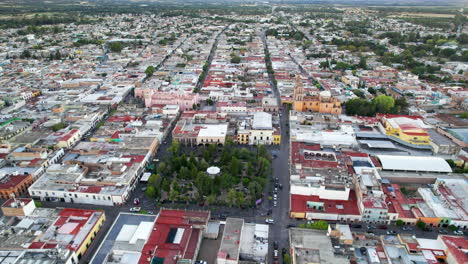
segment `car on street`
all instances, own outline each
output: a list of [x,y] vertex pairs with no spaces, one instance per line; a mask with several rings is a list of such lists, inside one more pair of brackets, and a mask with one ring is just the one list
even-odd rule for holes
[[381,225],[377,228],[385,230],[389,228],[385,225]]
[[273,218],[266,218],[265,221],[265,223],[270,224],[274,224],[275,222]]
[[273,244],[273,246],[275,250],[278,249],[279,246],[278,241],[274,241]]
[[279,253],[278,250],[275,249],[273,253],[273,257],[276,261],[279,257]]
[[367,225],[367,227],[366,225],[367,229],[374,229],[377,227],[372,225]]
[[397,232],[393,230],[390,230],[385,233],[388,235],[396,235],[397,233]]
[[207,264],[207,261],[201,260],[197,261],[196,260],[195,264]]
[[464,235],[464,233],[463,232],[459,230],[455,230],[453,233],[455,234],[453,235]]
[[362,225],[360,224],[352,224],[351,227],[354,228],[362,228]]
[[141,211],[141,207],[133,207],[128,210],[131,212],[140,212]]
[[277,194],[276,193],[273,195],[273,199],[276,201],[278,198]]
[[441,234],[448,234],[448,231],[444,229],[440,229],[438,232]]
[[134,198],[133,203],[135,205],[139,205],[140,201],[139,198]]
[[285,227],[289,228],[293,228],[297,226],[294,224],[289,224]]
[[409,231],[413,230],[412,227],[406,226],[405,226],[401,229],[404,231]]
[[273,203],[274,207],[277,207],[277,202],[276,199]]

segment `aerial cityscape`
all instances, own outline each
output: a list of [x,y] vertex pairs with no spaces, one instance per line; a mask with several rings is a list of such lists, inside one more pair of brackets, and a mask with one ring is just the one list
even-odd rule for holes
[[419,0],[412,1],[392,0],[271,0],[173,0],[0,0],[0,264],[392,264],[468,264],[468,24],[465,1]]

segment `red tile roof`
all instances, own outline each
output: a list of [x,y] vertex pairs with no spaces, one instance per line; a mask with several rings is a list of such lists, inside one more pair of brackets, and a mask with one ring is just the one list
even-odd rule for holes
[[[209,216],[209,212],[200,212],[162,209],[159,214],[149,238],[142,251],[142,254],[139,260],[138,264],[149,264],[153,257],[164,258],[164,264],[174,264],[178,262],[176,256],[181,256],[184,258],[192,259],[196,255],[196,251],[201,233],[199,229],[194,228],[194,224],[200,224],[189,221],[189,217],[199,217],[203,221],[207,221]],[[169,243],[167,241],[168,233],[175,228],[180,228],[184,230],[179,244]]]
[[444,242],[447,247],[448,254],[446,255],[451,255],[456,262],[458,264],[464,264],[468,263],[468,257],[465,252],[466,251],[468,250],[468,242],[464,237],[442,236],[442,241]]
[[[352,215],[360,215],[357,202],[356,194],[354,191],[350,191],[350,194],[348,200],[332,200],[320,199],[319,196],[314,196],[300,195],[292,194],[290,198],[291,200],[291,212],[313,212],[327,214]],[[324,211],[313,210],[312,208],[307,208],[307,202],[324,202]],[[341,205],[344,209],[339,209],[336,207]]]

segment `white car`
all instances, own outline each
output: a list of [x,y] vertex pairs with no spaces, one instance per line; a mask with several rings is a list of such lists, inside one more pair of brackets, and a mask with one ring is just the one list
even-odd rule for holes
[[464,233],[462,231],[458,230],[457,230],[453,232],[455,235],[464,235]]
[[131,207],[129,211],[132,212],[140,212],[141,211],[141,207],[132,207],[132,209]]
[[270,218],[266,218],[268,219],[265,219],[265,223],[270,224],[274,224],[275,223],[274,219]]

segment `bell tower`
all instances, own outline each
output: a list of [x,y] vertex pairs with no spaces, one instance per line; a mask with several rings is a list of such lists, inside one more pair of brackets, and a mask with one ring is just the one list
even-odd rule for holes
[[302,80],[300,76],[298,75],[296,75],[295,85],[293,93],[293,109],[296,111],[302,111],[304,98],[304,88]]

